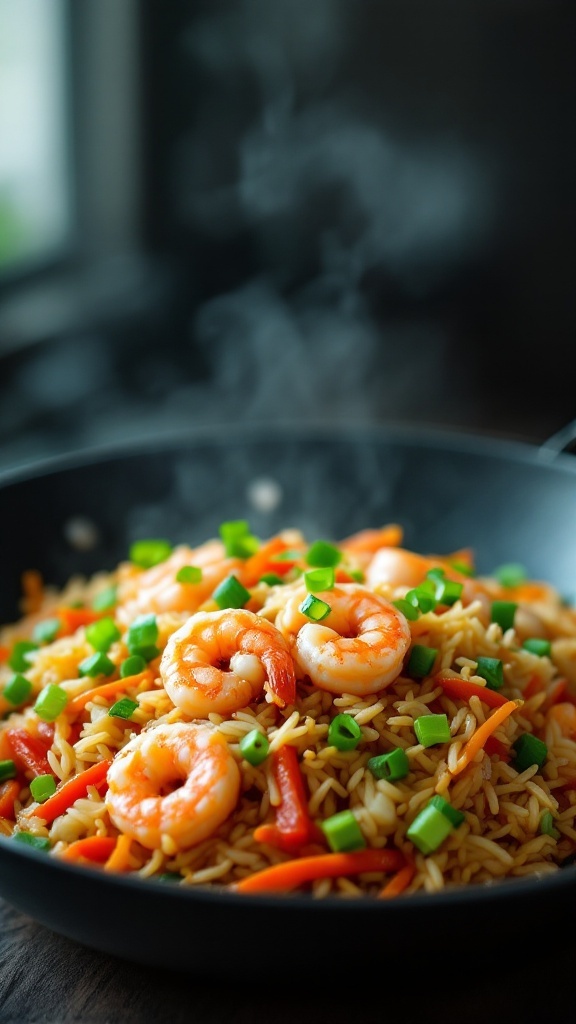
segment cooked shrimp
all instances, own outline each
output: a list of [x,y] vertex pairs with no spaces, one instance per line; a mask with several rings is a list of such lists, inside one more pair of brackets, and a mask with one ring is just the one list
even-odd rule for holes
[[465,605],[480,599],[485,614],[489,614],[489,603],[484,586],[479,580],[470,578],[456,569],[451,563],[452,558],[456,561],[461,560],[467,562],[471,560],[469,553],[465,549],[450,556],[424,556],[403,548],[386,547],[377,551],[366,569],[366,582],[369,587],[373,588],[386,583],[394,590],[401,588],[409,589],[417,587],[425,578],[430,569],[439,568],[444,570],[447,578],[463,584],[462,600]]
[[205,717],[211,712],[227,714],[246,706],[266,689],[267,699],[281,706],[294,703],[296,694],[295,668],[286,642],[273,623],[246,609],[227,609],[213,612],[198,612],[169,638],[160,663],[160,673],[166,691],[174,704],[191,717]]
[[333,693],[349,693],[361,696],[374,693],[384,688],[396,679],[402,668],[403,659],[411,640],[410,630],[404,615],[387,601],[360,584],[341,584],[316,596],[330,606],[330,612],[322,622],[313,622],[299,610],[307,594],[304,587],[296,589],[276,618],[276,624],[290,644],[294,658],[304,676],[308,676],[317,687]]
[[[126,564],[122,566],[119,576],[117,619],[123,625],[128,625],[140,614],[174,611],[194,612],[209,598],[219,583],[242,564],[238,559],[225,557],[223,544],[218,540],[212,540],[195,549],[182,545],[176,547],[165,561],[144,571],[132,565]],[[202,579],[196,583],[181,583],[176,580],[177,572],[185,566],[194,566],[202,569]]]
[[176,723],[159,725],[136,736],[117,754],[107,774],[108,788],[105,803],[112,822],[120,831],[132,837],[148,849],[160,849],[164,835],[168,837],[180,851],[196,845],[213,833],[236,807],[240,789],[240,772],[224,738],[214,729],[205,724]]
[[338,545],[348,558],[363,570],[370,562],[376,551],[383,547],[397,547],[402,543],[403,535],[403,528],[398,524],[392,523],[380,528],[372,528],[364,529],[342,540]]

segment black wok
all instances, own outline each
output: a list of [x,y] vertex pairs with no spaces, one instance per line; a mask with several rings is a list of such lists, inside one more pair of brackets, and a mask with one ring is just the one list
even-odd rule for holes
[[[372,427],[288,426],[257,430],[223,429],[122,448],[64,457],[0,477],[0,518],[3,539],[0,620],[15,619],[22,570],[38,567],[48,583],[61,584],[72,574],[113,568],[136,537],[161,536],[193,544],[215,534],[221,520],[247,517],[255,533],[264,537],[290,524],[311,538],[339,538],[365,526],[394,521],[404,525],[406,546],[425,552],[444,552],[471,545],[482,573],[503,562],[523,561],[532,577],[549,579],[567,596],[576,592],[576,459],[553,449],[450,433]],[[113,876],[65,864],[0,838],[0,894],[11,904],[50,928],[95,949],[155,966],[210,973],[225,956],[228,976],[253,971],[256,964],[294,964],[294,935],[301,935],[300,948],[318,972],[341,961],[346,971],[391,963],[419,947],[440,964],[445,963],[444,938],[452,934],[450,963],[462,956],[489,960],[504,941],[508,961],[525,949],[522,938],[535,928],[551,942],[567,925],[573,937],[576,866],[568,865],[553,875],[379,903],[356,899],[315,901],[303,896],[250,898]]]

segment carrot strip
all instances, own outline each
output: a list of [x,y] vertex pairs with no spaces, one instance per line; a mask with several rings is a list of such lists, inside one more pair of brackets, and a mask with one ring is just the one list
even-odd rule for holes
[[522,705],[523,701],[508,701],[496,709],[492,715],[479,727],[465,745],[461,756],[458,760],[456,767],[452,771],[452,775],[456,775],[466,768],[476,755],[484,746],[488,738],[512,712]]
[[249,876],[229,887],[234,891],[242,893],[287,892],[316,879],[378,871],[387,872],[399,870],[405,863],[405,858],[400,851],[383,849],[365,849],[346,853],[329,853],[292,860],[266,868]]
[[506,702],[506,698],[502,696],[499,692],[488,687],[475,684],[457,677],[437,675],[434,681],[439,684],[447,695],[456,699],[469,700],[471,696],[478,696],[480,699],[491,707],[496,707],[503,706]]
[[6,646],[0,645],[0,662],[5,662],[8,658],[10,653],[10,649]]
[[278,560],[273,557],[289,549],[288,544],[279,536],[275,536],[262,545],[258,550],[245,561],[238,574],[243,585],[247,587],[254,586],[265,573],[273,572],[280,576],[286,573],[294,566],[294,561],[286,560]]
[[370,528],[362,530],[342,540],[338,546],[348,554],[367,553],[373,553],[382,547],[398,547],[403,541],[403,528],[398,524],[391,523],[381,528]]
[[72,842],[61,855],[61,859],[68,861],[75,861],[84,859],[100,863],[107,861],[116,846],[116,841],[114,837],[96,836],[91,836]]
[[134,688],[146,679],[152,680],[152,673],[150,669],[146,669],[136,675],[117,679],[88,690],[74,698],[70,701],[65,709],[65,714],[71,718],[76,717],[83,710],[87,703],[97,697],[110,698],[129,688]]
[[111,764],[111,760],[105,760],[93,764],[78,775],[61,784],[56,793],[41,805],[32,809],[30,813],[35,817],[42,818],[47,824],[51,824],[56,818],[61,815],[79,799],[85,796],[89,786],[99,786],[105,782],[107,772]]
[[14,820],[14,804],[19,794],[21,786],[17,779],[11,779],[0,785],[0,817],[6,818]]
[[82,626],[88,625],[102,617],[103,613],[94,611],[93,609],[63,606],[58,608],[56,615],[61,621],[62,625],[61,635],[69,635],[75,633],[78,628]]
[[386,899],[393,898],[397,896],[408,887],[415,873],[415,865],[407,863],[387,882],[378,895],[378,898]]
[[104,865],[104,870],[111,872],[122,872],[129,869],[129,853],[132,840],[131,837],[125,834],[121,834],[117,838],[114,849]]
[[254,830],[255,841],[273,845],[288,853],[296,853],[305,845],[315,841],[325,845],[325,840],[323,834],[310,818],[303,778],[299,764],[296,749],[288,744],[283,746],[272,755],[272,769],[280,794],[280,803],[276,810],[276,820],[274,824],[264,824]]

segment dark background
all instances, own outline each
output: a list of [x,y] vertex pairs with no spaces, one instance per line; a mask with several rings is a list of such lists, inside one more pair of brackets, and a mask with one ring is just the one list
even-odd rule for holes
[[576,416],[575,275],[575,116],[574,3],[561,0],[507,0],[354,2],[347,0],[81,0],[67,4],[67,88],[74,223],[65,247],[34,266],[0,276],[0,466],[19,464],[46,454],[213,423],[330,419],[355,422],[413,423],[542,442]]

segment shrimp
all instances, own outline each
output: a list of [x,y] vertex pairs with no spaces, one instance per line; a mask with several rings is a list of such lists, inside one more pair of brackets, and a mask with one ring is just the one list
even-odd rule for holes
[[112,822],[120,831],[132,837],[148,849],[161,849],[163,836],[167,836],[179,851],[195,846],[214,832],[236,807],[240,790],[240,772],[225,740],[216,730],[205,724],[191,723],[159,724],[143,732],[128,742],[115,757],[107,773],[108,790],[105,799],[105,804]]
[[196,612],[169,638],[160,663],[160,674],[166,691],[174,704],[191,717],[205,717],[212,712],[227,714],[246,706],[266,688],[268,700],[282,706],[294,703],[296,695],[295,669],[286,641],[272,623],[247,609],[228,609],[214,612]]
[[349,693],[360,696],[371,694],[383,689],[396,679],[402,669],[403,659],[411,640],[409,625],[402,613],[382,597],[359,584],[341,584],[316,596],[330,606],[330,612],[322,622],[312,622],[300,610],[300,605],[307,595],[305,588],[296,589],[276,618],[276,624],[291,646],[294,658],[304,676],[308,676],[317,687],[332,693]]
[[464,606],[474,601],[480,601],[481,613],[484,618],[489,617],[490,602],[484,584],[479,579],[472,579],[455,569],[452,560],[456,561],[461,560],[467,563],[472,560],[470,554],[466,549],[449,556],[424,556],[403,548],[385,547],[377,551],[366,569],[366,582],[369,587],[374,588],[380,585],[389,585],[395,593],[398,587],[405,591],[418,586],[425,578],[427,573],[436,567],[445,570],[446,578],[463,584],[462,599]]
[[[122,565],[119,576],[117,618],[122,625],[127,626],[140,614],[176,611],[194,612],[210,597],[217,586],[226,576],[237,570],[242,563],[239,559],[225,557],[223,544],[217,540],[211,540],[195,549],[183,544],[176,547],[164,562],[143,571],[132,565]],[[177,571],[185,566],[194,566],[202,569],[202,579],[196,583],[181,583],[176,580]]]

